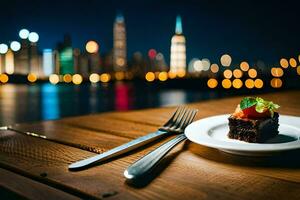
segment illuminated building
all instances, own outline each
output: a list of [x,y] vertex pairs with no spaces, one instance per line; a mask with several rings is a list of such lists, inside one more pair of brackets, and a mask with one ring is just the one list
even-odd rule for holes
[[127,60],[126,56],[127,52],[126,47],[126,34],[125,23],[123,15],[119,14],[118,14],[115,20],[114,26],[113,29],[113,66],[115,71],[126,71]]
[[29,73],[30,67],[29,68],[30,64],[29,49],[29,41],[27,40],[26,33],[28,32],[23,31],[24,33],[20,32],[22,33],[21,36],[23,37],[21,41],[21,48],[16,56],[16,68],[15,73],[19,74],[23,74],[24,75]]
[[84,78],[85,76],[85,78],[89,76],[89,65],[88,54],[86,53],[82,53],[79,57],[79,65],[80,67],[78,68],[79,74],[81,74]]
[[71,38],[69,35],[65,35],[63,44],[60,44],[58,48],[59,50],[59,58],[60,74],[74,74],[74,67],[73,54],[73,50],[71,46]]
[[177,15],[176,22],[175,35],[172,37],[171,42],[171,47],[170,66],[170,71],[175,73],[183,71],[184,73],[186,70],[186,49],[185,42],[186,44],[185,38],[182,33],[182,26],[181,17]]
[[30,73],[32,73],[38,76],[39,76],[41,71],[40,66],[40,61],[38,51],[37,44],[33,42],[31,42],[30,47]]
[[73,50],[73,59],[74,63],[73,64],[74,68],[74,72],[76,73],[80,73],[79,70],[80,66],[79,61],[80,63],[80,56],[81,52],[80,54],[80,49],[76,48]]
[[42,63],[43,68],[43,72],[44,76],[49,76],[54,73],[54,60],[53,51],[50,49],[44,49],[43,52],[43,65]]
[[0,55],[0,74],[5,72],[5,56],[1,54]]
[[91,53],[93,54],[89,54],[89,73],[99,73],[100,71],[100,57],[98,53]]
[[12,51],[12,50],[9,49],[6,54],[5,57],[5,72],[8,74],[13,74],[14,72],[14,55]]

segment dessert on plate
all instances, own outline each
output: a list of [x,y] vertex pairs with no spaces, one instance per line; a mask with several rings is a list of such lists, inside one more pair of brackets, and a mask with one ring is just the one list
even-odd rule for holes
[[267,101],[261,98],[257,97],[246,97],[243,98],[233,114],[228,118],[229,122],[229,130],[228,137],[230,138],[252,143],[262,143],[269,139],[278,135],[278,131],[279,123],[278,124],[279,114],[274,111],[280,107],[271,101]]

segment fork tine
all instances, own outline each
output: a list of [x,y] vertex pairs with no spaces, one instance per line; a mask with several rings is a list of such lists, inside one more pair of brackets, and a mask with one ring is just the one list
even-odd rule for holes
[[186,115],[185,114],[183,121],[182,119],[179,125],[179,126],[176,127],[176,129],[183,129],[184,128],[184,124],[186,124],[186,123],[189,119],[190,117],[193,113],[193,109],[188,109]]
[[184,124],[183,129],[185,129],[187,125],[189,125],[193,120],[198,112],[198,110],[194,109],[196,110],[193,110],[192,114],[193,113],[190,117],[188,121],[187,119],[187,123]]
[[167,128],[171,128],[175,126],[178,122],[178,120],[179,122],[186,111],[186,107],[182,107],[182,108],[177,115],[173,121],[169,124]]
[[180,117],[171,128],[172,129],[177,129],[183,120],[185,120],[186,117],[189,112],[189,109],[187,108],[186,107],[183,113]]
[[175,111],[169,120],[163,125],[164,127],[167,126],[175,121],[174,119],[178,117],[178,115],[181,111],[183,108],[182,106],[178,107],[177,107],[176,111]]

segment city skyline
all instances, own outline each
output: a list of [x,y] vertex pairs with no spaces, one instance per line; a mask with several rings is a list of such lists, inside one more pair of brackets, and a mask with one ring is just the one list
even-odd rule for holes
[[[292,2],[287,2],[276,1],[272,2],[272,10],[267,2],[252,2],[248,1],[240,3],[232,1],[226,2],[188,1],[183,5],[181,1],[163,2],[144,2],[143,6],[137,1],[131,1],[127,3],[115,1],[105,3],[91,0],[86,5],[79,1],[71,6],[68,2],[46,1],[42,2],[31,0],[26,2],[18,1],[5,1],[1,4],[8,9],[0,14],[4,28],[0,35],[1,42],[12,40],[17,37],[16,30],[23,28],[37,31],[42,37],[39,44],[42,48],[54,48],[56,43],[64,33],[68,32],[72,35],[74,47],[84,48],[85,43],[91,39],[96,40],[100,45],[100,52],[104,53],[112,49],[112,37],[113,33],[112,26],[117,10],[121,10],[126,18],[126,22],[128,46],[128,56],[132,56],[135,51],[141,51],[145,56],[149,49],[153,48],[165,55],[169,54],[169,41],[172,36],[174,19],[178,13],[182,16],[185,26],[185,34],[187,38],[187,60],[194,58],[204,57],[214,59],[225,53],[229,53],[237,59],[256,60],[260,59],[269,62],[274,62],[281,56],[292,56],[298,53],[300,44],[297,38],[300,29],[296,26],[297,19],[296,8]],[[55,15],[50,13],[55,8]],[[248,7],[249,12],[242,12]],[[16,6],[15,11],[9,8]],[[169,57],[166,62],[169,63]]]

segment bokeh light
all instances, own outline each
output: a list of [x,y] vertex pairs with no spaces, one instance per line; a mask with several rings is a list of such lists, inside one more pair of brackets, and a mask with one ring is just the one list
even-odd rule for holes
[[218,84],[218,81],[216,79],[212,78],[210,78],[207,82],[207,86],[210,88],[216,88]]
[[249,77],[252,78],[256,78],[257,74],[257,71],[256,70],[252,68],[253,69],[249,69],[248,74]]
[[65,74],[63,77],[63,81],[66,83],[68,83],[72,82],[72,75],[70,74]]
[[32,32],[28,34],[30,35],[28,37],[29,41],[34,43],[38,41],[39,40],[39,36],[36,32]]
[[226,69],[223,73],[223,75],[226,79],[230,79],[232,76],[232,71],[230,69]]
[[152,72],[147,72],[145,76],[145,79],[149,82],[151,82],[155,80],[155,74]]
[[176,78],[176,73],[175,73],[171,71],[168,72],[168,76],[171,80],[172,79]]
[[203,64],[201,60],[195,60],[193,63],[193,67],[195,71],[199,72],[203,70]]
[[125,77],[125,73],[123,72],[116,72],[115,75],[115,79],[119,81],[124,79]]
[[99,82],[100,78],[98,74],[96,73],[92,73],[89,77],[89,79],[91,83],[95,83]]
[[259,89],[262,88],[264,83],[263,82],[261,79],[255,79],[254,84],[255,87]]
[[286,68],[289,66],[289,63],[287,59],[283,58],[281,60],[280,58],[280,63],[281,67]]
[[290,58],[289,61],[290,66],[295,68],[296,66],[297,68],[297,63],[296,59],[292,58]]
[[21,29],[19,32],[19,37],[22,39],[27,39],[29,37],[29,33],[31,33],[26,29]]
[[168,73],[166,72],[160,72],[158,76],[158,79],[161,81],[166,81],[168,78]]
[[209,59],[205,58],[203,59],[202,60],[202,64],[204,72],[205,71],[209,70],[210,66],[210,62]]
[[222,82],[222,84],[223,88],[228,89],[232,86],[230,85],[232,85],[230,80],[228,79],[224,79]]
[[254,87],[254,81],[251,79],[247,79],[245,82],[245,86],[249,89],[255,88]]
[[51,74],[49,77],[49,81],[51,84],[55,84],[59,83],[59,76],[56,74]]
[[233,76],[236,78],[241,78],[243,76],[243,72],[239,69],[235,69],[233,72]]
[[8,49],[8,46],[7,45],[2,43],[1,45],[0,43],[0,54],[4,54],[7,53]]
[[185,77],[186,73],[185,70],[180,70],[177,72],[177,76],[180,78],[181,78]]
[[297,74],[300,75],[300,66],[298,66],[297,69]]
[[217,73],[219,70],[219,66],[216,64],[212,64],[210,68],[212,73]]
[[230,55],[226,54],[224,54],[223,56],[222,54],[220,61],[222,65],[223,66],[227,67],[230,66],[230,65],[232,61],[232,59]]
[[240,69],[243,71],[248,71],[249,69],[250,68],[248,63],[244,61],[240,63]]
[[32,83],[36,82],[37,80],[37,76],[35,74],[31,73],[29,73],[27,77],[27,80]]
[[282,87],[282,83],[283,84],[281,79],[279,78],[273,78],[271,81],[271,87],[275,88],[279,88]]
[[9,79],[8,75],[4,74],[0,74],[0,82],[2,83],[6,83],[10,80]]
[[100,75],[100,81],[104,83],[105,83],[109,82],[111,78],[110,74],[106,73],[104,73]]
[[21,49],[21,45],[18,41],[14,41],[10,43],[10,49],[11,47],[12,51],[16,51],[15,52],[20,50]]
[[243,86],[243,82],[239,79],[234,79],[232,83],[233,87],[237,89],[239,89]]
[[273,67],[271,70],[271,72],[272,76],[276,77],[280,77],[283,76],[284,72],[283,72],[282,68],[278,67],[277,69],[277,67]]
[[83,80],[82,76],[79,74],[74,74],[72,77],[72,82],[77,85],[81,84]]
[[154,59],[156,57],[157,53],[155,49],[151,49],[148,51],[148,55],[150,59]]
[[87,52],[90,53],[97,53],[99,49],[99,46],[97,42],[92,40],[87,42],[85,47]]

